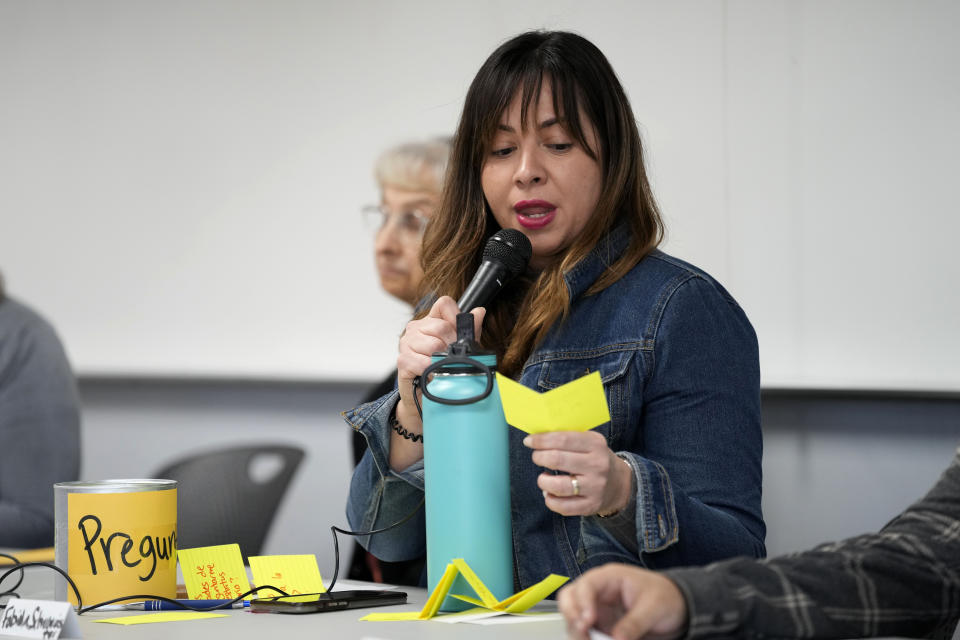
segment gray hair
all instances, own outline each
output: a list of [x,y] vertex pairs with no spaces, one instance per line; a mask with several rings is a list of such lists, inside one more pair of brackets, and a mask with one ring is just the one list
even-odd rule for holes
[[445,137],[419,142],[408,142],[389,149],[382,153],[375,164],[374,175],[381,189],[385,186],[392,186],[402,189],[414,191],[426,191],[438,193],[442,191],[451,149],[451,138]]

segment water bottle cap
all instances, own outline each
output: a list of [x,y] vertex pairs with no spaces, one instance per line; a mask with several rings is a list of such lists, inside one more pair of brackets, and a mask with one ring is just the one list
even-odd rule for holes
[[[489,367],[495,367],[497,363],[496,353],[489,351],[482,351],[466,354],[466,356]],[[432,354],[432,362],[435,363],[444,359],[451,355],[457,355],[445,351]]]
[[454,356],[464,356],[468,357],[483,356],[493,356],[493,361],[481,360],[490,367],[496,364],[495,352],[484,349],[474,340],[474,316],[469,313],[458,313],[457,318],[457,341],[449,344],[445,352],[433,353],[434,361],[439,357]]

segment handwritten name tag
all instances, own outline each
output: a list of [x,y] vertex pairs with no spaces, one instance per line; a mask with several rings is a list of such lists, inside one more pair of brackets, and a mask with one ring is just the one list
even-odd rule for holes
[[5,611],[0,623],[0,635],[7,635],[48,640],[67,639],[81,639],[81,635],[78,619],[70,603],[53,601],[22,599],[13,598],[7,602]]

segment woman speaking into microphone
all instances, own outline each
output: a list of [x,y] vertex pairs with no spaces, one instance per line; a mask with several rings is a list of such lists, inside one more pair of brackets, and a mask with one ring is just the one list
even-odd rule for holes
[[[701,564],[736,555],[763,556],[765,529],[761,512],[761,449],[759,372],[757,338],[743,311],[722,286],[702,270],[657,250],[664,228],[646,176],[641,141],[629,100],[608,61],[592,43],[575,33],[538,31],[521,34],[494,50],[469,87],[455,139],[442,201],[427,229],[422,250],[424,303],[399,340],[398,391],[345,413],[346,420],[366,437],[370,448],[352,478],[346,514],[353,530],[372,531],[399,521],[423,500],[424,479],[422,429],[412,381],[431,363],[431,356],[456,340],[457,302],[481,260],[486,240],[499,229],[517,229],[529,238],[533,252],[526,272],[508,284],[485,308],[473,310],[479,343],[497,354],[498,371],[541,393],[594,371],[601,374],[612,420],[588,432],[559,431],[529,435],[509,429],[510,488],[516,587],[526,588],[553,572],[572,577],[610,560],[654,567]],[[423,514],[405,524],[359,540],[374,555],[390,562],[415,557],[426,550]],[[482,457],[482,449],[459,454]]]

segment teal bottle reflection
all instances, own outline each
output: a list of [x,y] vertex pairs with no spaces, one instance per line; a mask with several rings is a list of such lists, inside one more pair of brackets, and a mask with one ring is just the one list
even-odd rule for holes
[[[454,558],[463,558],[498,600],[513,593],[513,575],[508,442],[508,432],[494,375],[496,355],[481,350],[473,340],[472,316],[461,313],[458,319],[458,341],[450,345],[447,353],[434,355],[432,364],[424,373],[426,388],[423,399],[423,412],[428,588],[433,591],[448,565]],[[477,596],[462,576],[458,576],[449,593]],[[443,611],[465,610],[473,605],[448,596],[441,607]]]

